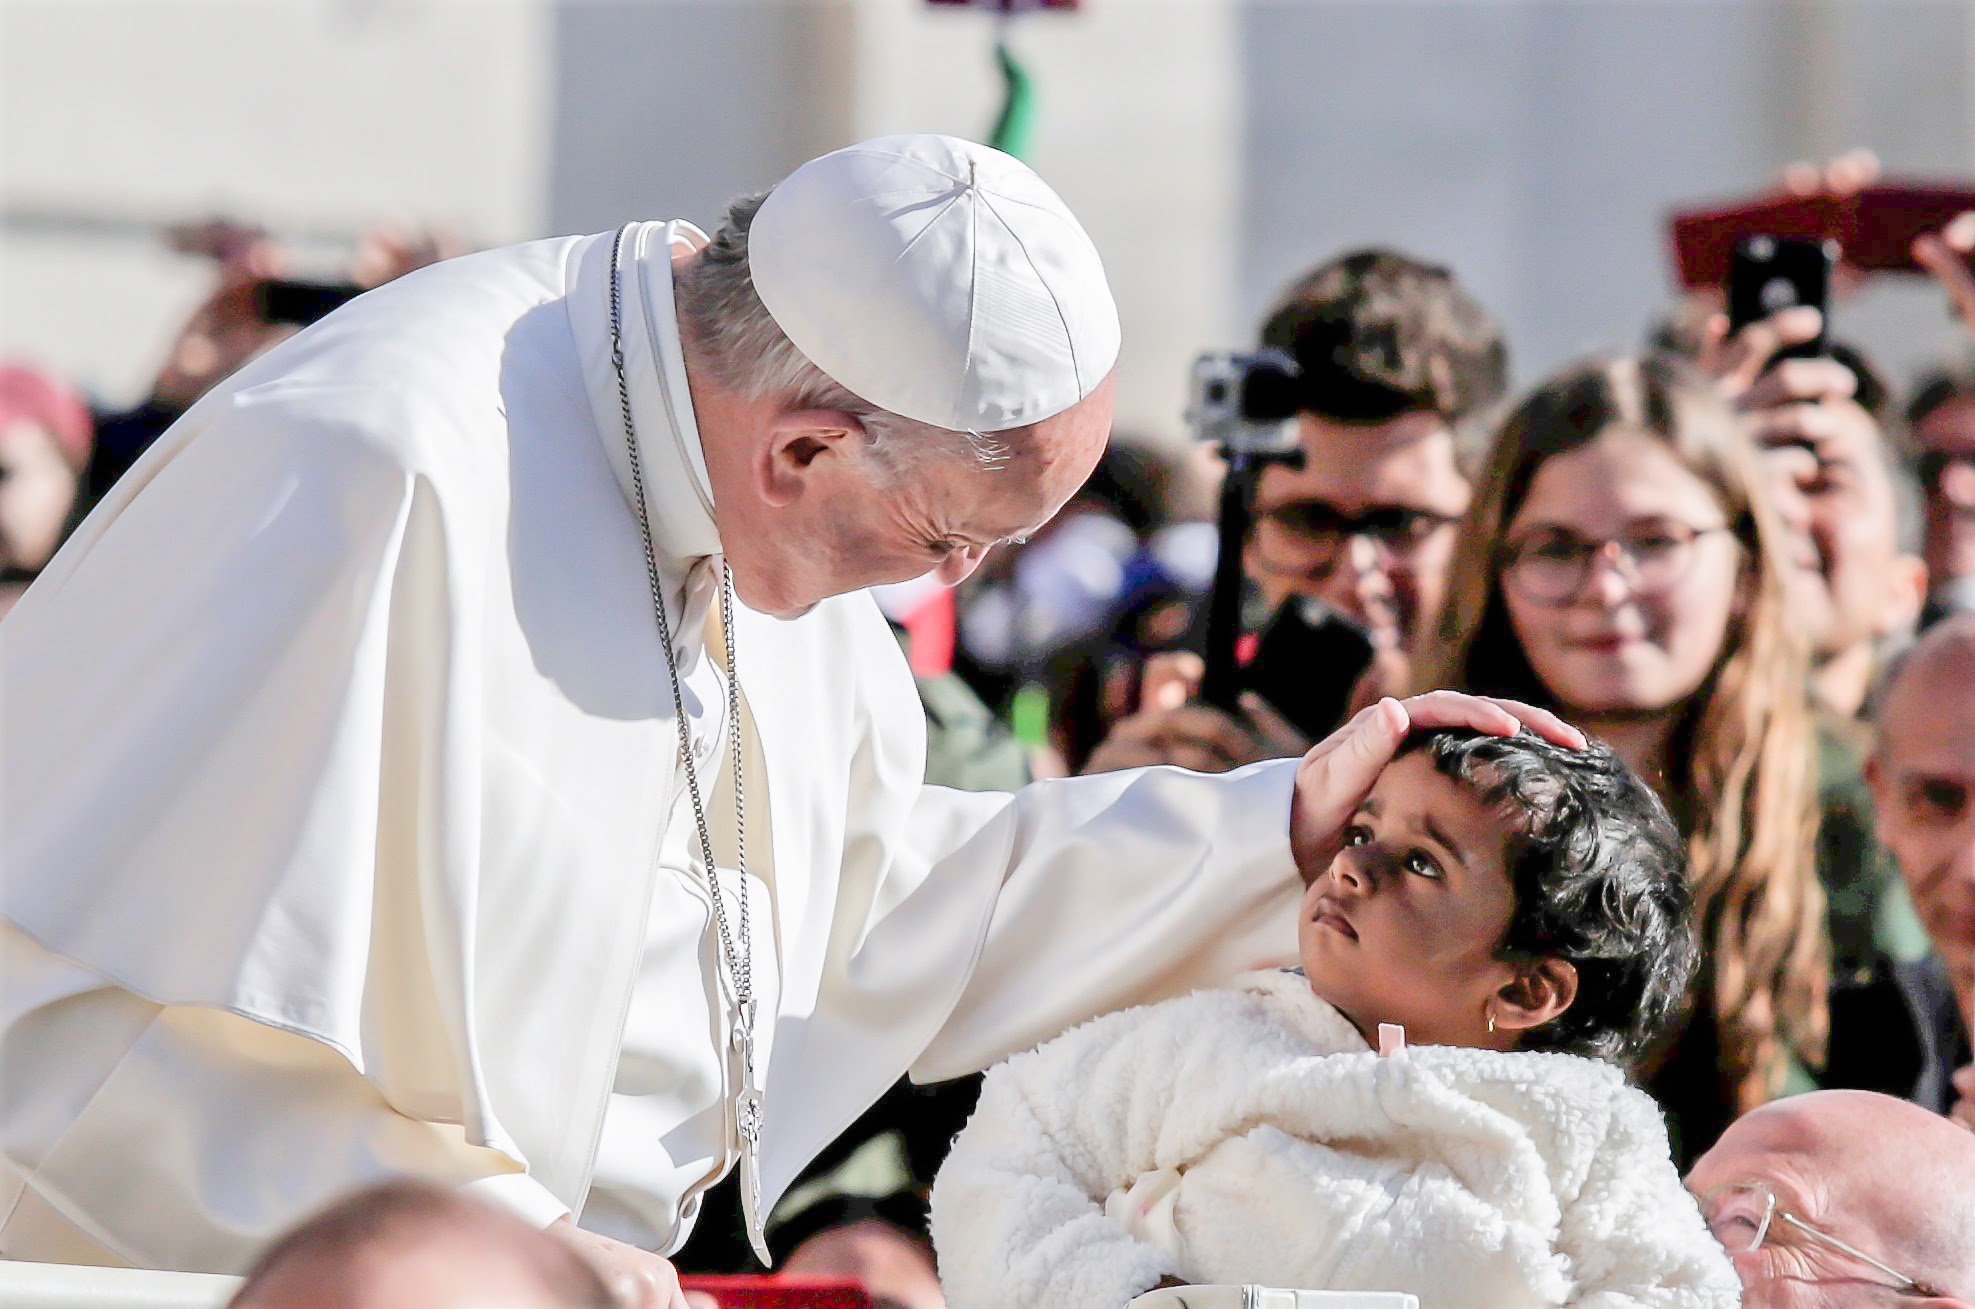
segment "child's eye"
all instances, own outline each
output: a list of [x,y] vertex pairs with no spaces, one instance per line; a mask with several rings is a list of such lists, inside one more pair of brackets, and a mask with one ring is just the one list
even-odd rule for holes
[[1423,852],[1415,850],[1406,854],[1403,865],[1408,872],[1436,878],[1441,877],[1441,871],[1431,858]]
[[1344,835],[1344,844],[1348,847],[1362,846],[1368,843],[1372,838],[1372,834],[1366,826],[1359,824],[1354,824],[1346,828]]

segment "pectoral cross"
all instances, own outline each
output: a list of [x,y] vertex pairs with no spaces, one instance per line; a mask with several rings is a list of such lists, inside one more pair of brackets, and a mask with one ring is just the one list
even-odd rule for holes
[[732,1037],[740,1062],[741,1084],[733,1102],[741,1150],[741,1191],[744,1219],[751,1248],[764,1267],[773,1267],[773,1260],[765,1240],[765,1217],[761,1207],[760,1144],[764,1120],[762,1095],[756,1083],[753,1054],[754,1003],[751,999],[739,1005]]

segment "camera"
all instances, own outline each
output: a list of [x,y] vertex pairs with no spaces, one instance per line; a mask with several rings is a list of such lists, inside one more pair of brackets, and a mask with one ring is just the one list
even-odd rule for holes
[[1247,454],[1281,458],[1299,450],[1295,416],[1301,406],[1301,375],[1290,355],[1276,349],[1264,349],[1252,353],[1212,352],[1201,355],[1193,366],[1189,404],[1185,416],[1199,439],[1216,443],[1229,455]]
[[1227,463],[1221,489],[1218,522],[1219,553],[1207,614],[1206,665],[1200,692],[1206,702],[1233,713],[1242,688],[1236,651],[1241,631],[1240,608],[1245,583],[1241,562],[1261,473],[1269,464],[1300,468],[1303,459],[1296,418],[1302,399],[1301,374],[1292,358],[1280,350],[1264,349],[1251,353],[1214,352],[1201,355],[1194,364],[1186,418],[1198,439],[1213,442]]

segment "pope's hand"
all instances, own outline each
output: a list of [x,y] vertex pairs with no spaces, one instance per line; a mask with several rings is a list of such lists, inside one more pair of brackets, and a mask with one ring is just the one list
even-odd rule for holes
[[717,1300],[698,1292],[682,1292],[675,1268],[666,1260],[647,1251],[581,1229],[565,1217],[550,1225],[547,1232],[568,1243],[596,1269],[620,1309],[717,1309]]
[[1343,831],[1355,809],[1411,731],[1441,728],[1464,728],[1493,735],[1512,735],[1523,726],[1558,745],[1580,749],[1586,743],[1582,733],[1548,712],[1517,701],[1474,696],[1448,691],[1435,691],[1402,700],[1384,698],[1359,713],[1307,753],[1299,763],[1291,814],[1291,851],[1306,880],[1321,874],[1341,847]]

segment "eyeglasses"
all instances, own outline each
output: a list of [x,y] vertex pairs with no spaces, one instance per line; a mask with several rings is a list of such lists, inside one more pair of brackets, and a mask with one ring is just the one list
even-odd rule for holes
[[1347,541],[1360,537],[1370,542],[1386,566],[1406,566],[1425,544],[1458,521],[1458,517],[1412,506],[1380,505],[1350,515],[1320,500],[1294,500],[1260,512],[1253,541],[1264,565],[1276,571],[1322,573],[1334,566]]
[[1754,1182],[1724,1185],[1708,1192],[1701,1200],[1702,1212],[1712,1234],[1730,1255],[1750,1255],[1767,1245],[1776,1246],[1779,1242],[1772,1234],[1784,1227],[1823,1246],[1840,1252],[1891,1278],[1890,1289],[1906,1295],[1938,1296],[1943,1294],[1789,1212],[1779,1208],[1775,1194],[1766,1184]]
[[1533,604],[1560,605],[1573,598],[1585,584],[1595,559],[1608,559],[1635,595],[1658,595],[1678,584],[1687,574],[1697,553],[1696,542],[1704,536],[1729,531],[1723,526],[1696,528],[1670,523],[1628,536],[1590,540],[1563,531],[1547,531],[1506,546],[1501,567],[1506,581]]

